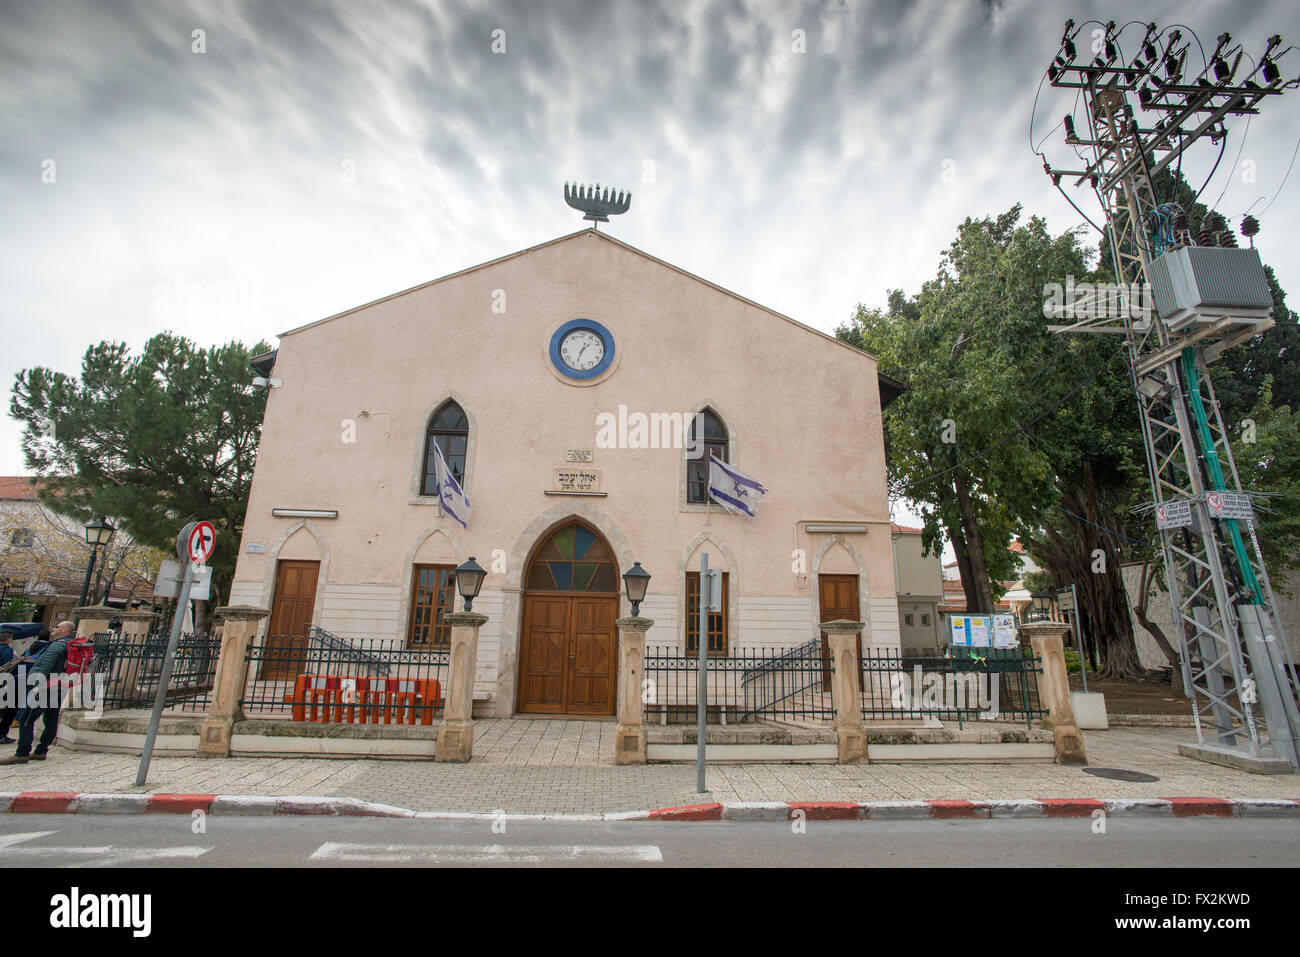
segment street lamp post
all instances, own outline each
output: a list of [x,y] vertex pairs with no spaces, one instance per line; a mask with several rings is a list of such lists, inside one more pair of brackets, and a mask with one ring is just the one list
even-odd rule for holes
[[470,556],[467,561],[455,569],[455,577],[458,590],[464,602],[464,610],[467,614],[472,611],[472,600],[478,596],[487,572],[477,564],[474,557]]
[[1053,596],[1051,592],[1043,590],[1032,593],[1032,603],[1035,614],[1033,620],[1040,621],[1045,621],[1050,619],[1050,609]]
[[77,607],[83,607],[85,604],[94,568],[98,546],[107,544],[116,530],[114,526],[107,522],[102,516],[98,521],[90,523],[85,526],[86,541],[92,546],[92,550],[86,574]]

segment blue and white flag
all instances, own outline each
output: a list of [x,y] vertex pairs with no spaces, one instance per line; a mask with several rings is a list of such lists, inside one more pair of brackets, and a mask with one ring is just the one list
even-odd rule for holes
[[467,529],[471,513],[471,505],[462,488],[447,466],[437,442],[434,441],[436,479],[438,483],[438,493],[442,510]]
[[755,508],[763,499],[767,491],[758,481],[742,473],[711,455],[710,460],[709,485],[709,497],[730,513],[755,517]]

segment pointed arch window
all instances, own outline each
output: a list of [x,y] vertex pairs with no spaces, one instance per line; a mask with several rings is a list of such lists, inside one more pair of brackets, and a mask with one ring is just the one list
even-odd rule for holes
[[687,458],[687,502],[705,504],[708,500],[709,455],[716,456],[723,462],[729,462],[729,438],[727,430],[720,417],[710,409],[706,408],[693,417],[691,429],[691,448],[702,448],[702,454],[696,459]]
[[436,443],[454,477],[464,488],[464,478],[469,432],[468,420],[461,406],[453,400],[448,400],[432,416],[427,427],[421,495],[437,495],[438,489],[435,461],[434,443]]

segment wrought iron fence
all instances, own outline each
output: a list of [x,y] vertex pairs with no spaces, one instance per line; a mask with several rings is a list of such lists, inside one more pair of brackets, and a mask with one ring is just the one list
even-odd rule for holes
[[[91,670],[97,697],[101,696],[104,711],[152,706],[155,701],[169,638],[169,631],[155,631],[142,636],[131,637],[114,634],[101,634],[94,637],[96,651]],[[166,710],[206,713],[209,708],[220,650],[220,639],[209,633],[181,634],[165,700]]]
[[866,720],[924,718],[956,720],[959,726],[974,720],[1025,721],[1027,726],[1047,714],[1041,705],[1037,681],[1042,661],[1023,649],[976,649],[976,656],[921,656],[879,649],[864,649],[861,665],[861,695],[863,716]]
[[259,643],[251,643],[246,658],[246,672],[240,704],[246,716],[288,718],[294,721],[340,723],[429,725],[442,714],[449,653],[446,649],[411,648],[394,639],[345,639],[313,626],[307,636],[270,636]]
[[[717,723],[769,720],[792,722],[829,722],[835,714],[830,685],[831,663],[825,655],[819,638],[793,648],[735,648],[725,656],[706,657],[706,720]],[[644,672],[647,720],[690,722],[697,717],[699,656],[678,647],[647,647]]]

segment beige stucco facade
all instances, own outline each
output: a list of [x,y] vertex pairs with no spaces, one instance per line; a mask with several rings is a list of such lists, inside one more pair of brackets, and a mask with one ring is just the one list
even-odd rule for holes
[[[899,628],[876,366],[873,357],[592,230],[585,230],[283,334],[276,357],[256,469],[230,604],[273,607],[277,560],[319,560],[313,622],[343,637],[407,637],[414,565],[459,563],[472,554],[490,572],[473,610],[489,616],[479,641],[475,693],[490,714],[514,713],[526,560],[548,531],[572,516],[586,521],[609,541],[621,576],[636,560],[654,576],[640,614],[656,622],[646,635],[647,647],[683,644],[685,571],[698,568],[700,552],[729,573],[728,641],[731,648],[799,644],[818,635],[817,575],[858,574],[861,612],[873,646],[898,648]],[[728,429],[730,462],[769,489],[755,519],[728,515],[720,507],[686,504],[685,453],[682,448],[601,448],[597,441],[599,414],[618,414],[622,405],[629,415],[714,410]],[[464,486],[474,510],[467,530],[442,513],[436,498],[419,494],[429,418],[450,397],[460,403],[470,423]],[[557,327],[580,316],[601,323],[615,338],[614,360],[605,374],[588,382],[572,382],[554,368],[547,348]],[[552,494],[569,450],[589,450],[601,495]],[[273,508],[336,510],[337,518],[276,518]],[[810,533],[808,524],[843,527]]]
[[900,645],[907,650],[935,649],[943,644],[938,608],[943,599],[943,577],[940,553],[924,554],[920,529],[895,526],[893,534],[893,548],[899,608]]

